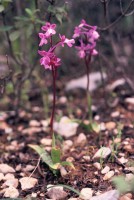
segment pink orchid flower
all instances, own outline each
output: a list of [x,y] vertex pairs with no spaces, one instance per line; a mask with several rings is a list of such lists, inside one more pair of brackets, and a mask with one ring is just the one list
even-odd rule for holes
[[74,39],[69,39],[64,36],[66,35],[62,35],[62,37],[59,33],[59,36],[61,41],[61,45],[63,48],[65,43],[66,44],[70,47],[72,47],[75,42]]
[[48,43],[46,35],[42,33],[39,33],[39,36],[41,40],[39,44],[39,46],[43,46],[43,45]]
[[45,33],[46,37],[50,37],[52,35],[56,34],[55,27],[56,29],[56,24],[50,24],[48,21],[44,26],[43,25],[41,29],[44,31],[45,31]]

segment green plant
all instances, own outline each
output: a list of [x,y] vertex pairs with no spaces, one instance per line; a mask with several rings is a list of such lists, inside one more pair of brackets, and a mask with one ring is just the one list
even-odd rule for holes
[[[117,131],[118,131],[117,136],[112,138],[111,151],[112,151],[111,156],[112,163],[114,161],[115,157],[118,153],[119,147],[120,147],[122,132],[122,124],[118,124]],[[117,140],[117,142],[114,141]]]
[[47,165],[48,165],[48,166],[53,173],[53,174],[57,174],[57,173],[59,170],[61,166],[69,166],[73,169],[74,169],[74,165],[70,162],[65,161],[61,161],[61,150],[57,147],[56,146],[55,141],[55,137],[53,133],[52,146],[51,152],[50,156],[49,153],[45,150],[44,149],[44,148],[38,145],[34,145],[30,144],[29,147],[30,147],[36,151],[39,155],[43,162]]
[[119,177],[114,177],[112,180],[113,183],[119,192],[120,194],[124,194],[128,192],[134,192],[134,178],[131,179],[131,181],[126,181],[124,176],[117,176]]

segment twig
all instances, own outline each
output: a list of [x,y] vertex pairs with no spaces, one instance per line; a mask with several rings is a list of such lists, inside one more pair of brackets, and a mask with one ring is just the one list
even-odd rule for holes
[[134,1],[134,0],[132,0],[127,7],[123,13],[113,22],[107,26],[103,28],[99,27],[98,28],[99,30],[104,31],[108,30],[109,29],[118,23],[122,18],[126,16],[126,14],[130,8],[132,4]]
[[34,173],[38,167],[41,160],[41,157],[39,157],[37,164],[32,172],[29,177],[30,178]]

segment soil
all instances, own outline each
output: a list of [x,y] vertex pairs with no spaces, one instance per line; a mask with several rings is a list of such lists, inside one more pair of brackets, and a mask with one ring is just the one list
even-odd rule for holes
[[[134,143],[134,136],[133,132],[134,124],[134,111],[125,102],[125,97],[133,97],[133,91],[124,84],[123,88],[117,87],[115,91],[109,92],[100,87],[96,91],[92,93],[92,101],[95,108],[93,111],[93,121],[95,121],[99,124],[108,124],[108,122],[115,122],[115,128],[108,128],[98,133],[88,130],[86,124],[85,127],[80,125],[75,136],[70,137],[68,139],[73,141],[73,145],[70,150],[69,150],[62,155],[62,161],[70,157],[73,159],[73,163],[75,167],[75,171],[70,171],[66,177],[62,177],[59,172],[56,176],[51,172],[47,165],[40,161],[39,165],[31,176],[38,179],[38,183],[31,189],[24,191],[21,189],[21,185],[18,186],[19,194],[19,198],[25,198],[33,193],[37,193],[36,199],[47,199],[46,190],[46,186],[49,184],[63,184],[68,185],[80,191],[83,188],[88,187],[93,189],[93,196],[98,192],[102,193],[115,188],[110,180],[104,181],[103,178],[104,176],[101,171],[96,169],[93,164],[94,163],[93,156],[101,146],[109,147],[112,143],[113,139],[117,137],[117,128],[118,124],[122,124],[122,130],[121,141],[119,144],[118,150],[115,157],[109,157],[103,162],[101,167],[109,166],[110,170],[114,170],[115,175],[125,175],[132,172],[127,170],[128,164],[134,162],[134,151],[133,147]],[[46,120],[44,113],[40,96],[33,92],[29,101],[32,105],[30,110],[20,109],[17,116],[14,111],[3,111],[1,119],[0,134],[0,164],[5,163],[16,169],[17,166],[21,166],[19,170],[15,172],[14,176],[18,179],[24,176],[30,176],[33,170],[29,172],[24,172],[24,168],[28,165],[36,166],[38,162],[39,157],[33,150],[28,147],[28,144],[40,144],[40,140],[43,138],[50,138],[49,126],[45,131],[42,125],[33,128],[29,124],[31,120],[35,120],[39,122],[42,120]],[[77,89],[73,92],[67,93],[63,91],[61,82],[57,82],[58,88],[56,108],[56,120],[59,116],[63,116],[65,115],[71,118],[79,119],[83,119],[83,113],[87,113],[84,120],[85,124],[88,119],[88,112],[86,104],[86,95],[84,90]],[[83,145],[76,145],[75,142],[80,133],[84,133],[87,138],[87,142]],[[62,148],[62,143],[66,139],[56,136],[58,145]],[[121,163],[117,160],[122,156],[129,160],[127,163]],[[71,191],[67,190],[68,195],[66,199],[70,197],[77,197],[77,195]],[[60,96],[66,96],[68,102],[64,103],[60,103]],[[85,155],[90,157],[89,161],[82,159]],[[0,198],[2,198],[4,194],[0,193]],[[26,128],[30,129],[24,133]],[[129,145],[127,149],[125,144]],[[4,182],[0,181],[1,185]],[[113,93],[117,95],[112,96]],[[51,102],[50,107],[51,109]]]

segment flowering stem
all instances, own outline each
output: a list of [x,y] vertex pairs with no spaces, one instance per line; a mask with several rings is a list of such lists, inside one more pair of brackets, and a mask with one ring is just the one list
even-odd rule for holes
[[52,70],[53,84],[53,104],[51,117],[50,124],[51,132],[53,136],[53,123],[55,110],[56,96],[56,77],[57,69],[54,68],[54,66],[52,66]]
[[86,56],[85,58],[85,62],[87,77],[87,87],[86,92],[87,96],[87,100],[89,113],[89,117],[90,121],[92,121],[92,117],[91,104],[91,97],[89,92],[89,88],[90,80],[89,81],[90,68],[91,54],[90,54],[88,58]]

